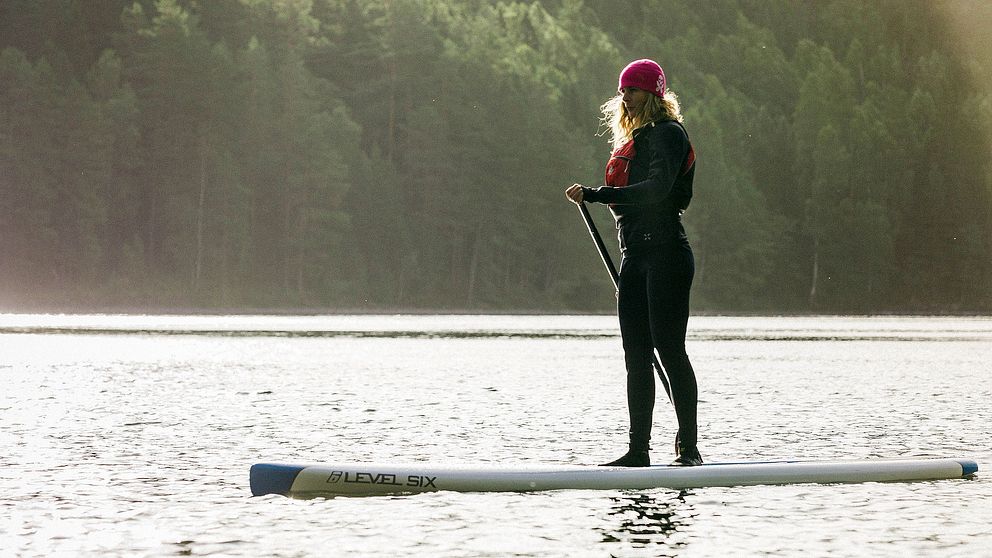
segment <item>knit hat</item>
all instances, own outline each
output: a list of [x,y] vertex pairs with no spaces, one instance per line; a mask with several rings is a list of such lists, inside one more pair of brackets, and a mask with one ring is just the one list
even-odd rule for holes
[[641,59],[632,62],[626,66],[620,74],[619,79],[619,89],[626,87],[635,87],[639,89],[645,90],[659,97],[663,97],[666,85],[666,80],[665,75],[660,65],[649,59]]

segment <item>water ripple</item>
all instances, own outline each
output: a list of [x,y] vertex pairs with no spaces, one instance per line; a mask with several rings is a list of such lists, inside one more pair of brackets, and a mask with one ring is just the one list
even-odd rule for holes
[[[294,500],[277,496],[248,497],[247,468],[257,461],[317,462],[334,460],[475,463],[600,463],[624,450],[626,413],[619,342],[608,317],[494,317],[486,334],[487,317],[164,318],[32,318],[3,316],[0,327],[71,327],[73,332],[0,334],[0,495],[0,549],[15,556],[89,555],[98,556],[222,555],[226,556],[379,555],[404,556],[653,556],[774,555],[981,556],[992,543],[992,474],[988,365],[992,358],[989,320],[967,318],[700,318],[688,347],[699,376],[701,448],[707,460],[965,456],[978,460],[981,473],[970,481],[627,491],[557,491],[527,494],[429,494],[405,497]],[[665,459],[675,428],[671,408],[659,397],[655,425],[656,459]],[[371,331],[371,335],[259,335],[295,329]],[[254,331],[251,335],[202,335],[203,329]],[[478,335],[436,335],[463,329],[484,332]],[[436,332],[417,336],[379,334],[398,331]]]

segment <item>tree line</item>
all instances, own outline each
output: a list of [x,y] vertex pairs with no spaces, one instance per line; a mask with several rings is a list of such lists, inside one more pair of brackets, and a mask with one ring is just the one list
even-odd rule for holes
[[[612,288],[575,210],[561,195],[571,182],[599,185],[609,146],[598,124],[598,106],[615,92],[618,69],[636,57],[660,61],[683,104],[686,125],[698,156],[694,201],[684,217],[697,258],[694,308],[714,312],[984,312],[992,310],[992,172],[989,160],[992,100],[953,41],[939,3],[922,0],[779,2],[760,0],[547,0],[515,1],[449,0],[107,0],[7,0],[0,10],[0,304],[10,309],[130,308],[547,311],[606,311],[613,305]],[[613,226],[603,208],[593,208],[605,237]]]

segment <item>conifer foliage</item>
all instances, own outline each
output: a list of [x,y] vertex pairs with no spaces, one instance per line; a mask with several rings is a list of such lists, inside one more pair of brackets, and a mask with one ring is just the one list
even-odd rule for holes
[[[764,0],[547,0],[478,2],[474,0],[116,0],[9,0],[0,7],[0,309],[261,308],[608,311],[613,303],[611,286],[563,189],[573,182],[598,185],[609,148],[598,126],[598,105],[615,92],[617,70],[632,58],[653,57],[665,67],[671,88],[679,94],[698,159],[694,200],[684,218],[697,256],[696,309],[709,311],[960,312],[992,310],[992,168],[989,161],[992,96],[974,77],[983,70],[954,42],[941,4],[922,0],[771,2]],[[602,232],[612,230],[604,209],[597,210]]]

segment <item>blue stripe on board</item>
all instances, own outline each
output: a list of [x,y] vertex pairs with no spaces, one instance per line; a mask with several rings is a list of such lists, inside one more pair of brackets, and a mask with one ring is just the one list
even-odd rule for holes
[[[810,463],[826,463],[825,461],[821,461],[798,459],[793,460],[780,460],[758,461],[729,461],[704,463],[702,466],[715,465],[748,465],[771,464],[787,464]],[[962,476],[968,476],[978,473],[978,465],[976,461],[965,459],[957,459],[956,461],[962,466]],[[664,464],[652,465],[652,467],[665,468],[675,466]]]
[[269,464],[263,463],[250,466],[250,484],[252,495],[257,496],[269,494],[275,494],[288,495],[297,476],[306,467],[291,465]]
[[[790,464],[810,462],[809,460],[770,460],[768,461],[735,461],[713,462],[709,462],[703,463],[703,467],[707,466],[722,465],[748,465],[771,464]],[[668,467],[678,468],[683,467],[665,464],[657,464],[650,467],[665,468],[670,468]]]

